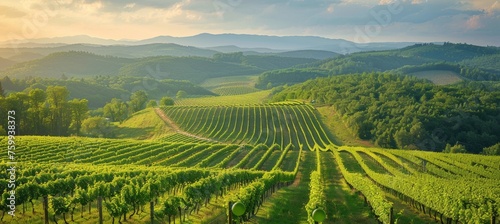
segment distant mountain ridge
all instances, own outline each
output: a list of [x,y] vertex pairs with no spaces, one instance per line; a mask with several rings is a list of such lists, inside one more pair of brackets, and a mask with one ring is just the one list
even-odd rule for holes
[[349,53],[363,51],[396,49],[415,44],[415,42],[373,43],[365,43],[361,44],[342,39],[336,39],[314,36],[274,36],[246,34],[214,34],[204,33],[196,35],[183,37],[159,36],[142,40],[114,40],[92,37],[84,35],[65,37],[48,38],[32,39],[24,41],[2,42],[0,46],[5,48],[22,47],[39,47],[49,43],[51,47],[55,44],[85,44],[108,45],[140,45],[160,43],[168,43],[201,48],[208,48],[233,45],[242,48],[272,49],[276,51],[313,50],[320,50],[331,51],[341,53]]
[[139,58],[157,56],[176,56],[180,57],[185,56],[191,56],[210,57],[218,52],[213,50],[177,45],[179,44],[155,44],[133,45],[104,45],[82,44],[69,44],[64,46],[48,47],[20,48],[16,50],[9,48],[0,48],[0,56],[11,60],[21,62],[41,58],[52,53],[74,51],[82,51],[104,56],[111,56],[125,58]]

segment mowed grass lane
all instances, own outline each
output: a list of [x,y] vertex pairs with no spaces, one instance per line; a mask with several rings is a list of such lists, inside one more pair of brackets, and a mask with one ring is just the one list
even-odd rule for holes
[[316,168],[315,161],[315,153],[304,149],[299,167],[299,170],[296,179],[292,185],[282,188],[279,190],[263,203],[256,216],[251,219],[249,223],[268,224],[274,224],[278,223],[283,224],[290,224],[307,223],[307,213],[305,209],[305,205],[309,199],[309,191],[310,173]]

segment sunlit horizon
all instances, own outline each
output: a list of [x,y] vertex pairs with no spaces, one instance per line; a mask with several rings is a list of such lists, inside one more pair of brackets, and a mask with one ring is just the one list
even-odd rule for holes
[[378,42],[450,42],[500,46],[500,31],[497,27],[500,22],[500,3],[496,0],[470,1],[438,0],[320,0],[312,1],[284,0],[271,3],[264,1],[239,1],[213,0],[193,1],[189,0],[177,1],[152,1],[141,2],[108,0],[104,1],[86,1],[60,0],[48,3],[37,0],[26,0],[18,2],[11,2],[0,0],[0,42],[19,40],[26,42],[43,38],[53,38],[85,35],[91,37],[104,39],[137,41],[161,36],[184,37],[197,35],[202,33],[219,34],[244,34],[278,36],[316,36],[334,39],[343,39],[357,43]]

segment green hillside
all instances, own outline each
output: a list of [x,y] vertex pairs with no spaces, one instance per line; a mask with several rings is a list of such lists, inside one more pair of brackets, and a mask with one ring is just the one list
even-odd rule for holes
[[117,124],[113,130],[114,138],[123,139],[131,138],[134,139],[158,139],[170,135],[174,134],[174,132],[171,128],[167,126],[163,120],[155,113],[154,108],[148,108],[130,115],[132,116],[121,123]]
[[340,54],[333,52],[329,51],[313,50],[299,50],[295,51],[289,51],[275,54],[278,56],[283,57],[288,57],[305,58],[309,58],[323,60],[329,58],[333,58],[339,56],[340,56]]
[[234,63],[218,62],[209,58],[195,57],[175,57],[165,56],[163,57],[144,58],[134,63],[128,64],[122,67],[119,72],[120,75],[133,76],[145,76],[149,74],[152,74],[154,78],[167,79],[188,80],[198,83],[208,78],[239,75],[250,75],[259,73],[264,70],[258,68]]
[[426,71],[423,71],[411,73],[408,75],[414,76],[420,78],[429,80],[435,84],[440,85],[447,85],[457,83],[463,80],[464,79],[460,77],[460,75],[454,72],[445,70],[430,70]]
[[476,57],[471,59],[466,59],[460,63],[468,66],[481,68],[493,72],[497,74],[500,73],[500,63],[498,63],[500,60],[500,54],[496,54],[492,55],[488,55]]
[[176,93],[181,90],[185,91],[188,95],[203,96],[212,96],[217,95],[204,88],[195,85],[187,81],[171,80],[157,80],[152,78],[146,77],[106,76],[97,76],[90,78],[82,78],[78,79],[74,78],[65,80],[49,78],[17,79],[4,78],[0,80],[4,89],[7,93],[27,91],[37,88],[44,90],[49,86],[65,86],[68,90],[70,99],[76,98],[89,100],[89,108],[95,109],[102,107],[113,98],[121,99],[127,101],[132,93],[139,90],[144,90],[147,94],[149,99],[153,99],[158,100],[165,96],[175,97]]
[[500,49],[493,47],[485,47],[466,44],[462,44],[444,43],[443,45],[427,44],[418,44],[400,49],[396,51],[399,55],[405,57],[424,58],[436,60],[441,61],[458,62],[463,60],[470,59],[481,56],[487,55],[500,54]]
[[0,71],[4,70],[9,67],[15,64],[15,62],[11,60],[3,58],[0,57]]
[[25,47],[20,49],[6,48],[0,48],[0,57],[2,57],[21,62],[40,58],[54,53],[61,52],[75,51],[82,52],[88,52],[93,54],[126,58],[137,58],[157,56],[191,56],[210,57],[216,53],[217,51],[189,46],[185,46],[169,43],[150,43],[152,44],[136,45],[104,45],[82,44],[58,44],[59,46],[48,45],[43,47],[33,47],[29,48]]
[[[285,68],[301,64],[305,64],[317,61],[316,59],[283,57],[273,56],[244,56],[240,53],[236,53],[241,57],[236,61],[227,60],[227,55],[231,56],[231,54],[214,54],[220,56],[211,58],[205,57],[178,57],[190,52],[179,53],[177,57],[171,56],[167,56],[145,57],[133,59],[129,58],[99,55],[82,51],[69,51],[67,52],[57,52],[36,60],[24,62],[16,64],[4,71],[0,72],[0,76],[6,76],[18,78],[35,77],[44,77],[59,78],[63,76],[70,77],[86,77],[99,75],[110,76],[122,75],[123,76],[149,77],[157,79],[165,79],[188,80],[197,83],[209,78],[228,76],[247,75],[255,75],[267,70]],[[155,45],[149,45],[145,46],[134,46],[143,50],[147,47],[155,49]],[[7,60],[2,60],[0,66],[4,66],[10,65]]]
[[[206,106],[174,106],[162,108],[167,116],[180,127],[183,131],[208,138],[218,141],[236,144],[254,144],[263,143],[267,145],[278,144],[283,148],[290,144],[297,146],[302,145],[308,149],[312,149],[316,147],[320,147],[324,148],[331,143],[329,136],[321,124],[317,119],[314,108],[308,105],[292,103],[283,103],[285,104],[263,105],[219,106],[214,107]],[[315,133],[310,136],[309,133]]]
[[219,95],[238,95],[256,92],[260,90],[255,88],[255,83],[258,76],[231,76],[227,77],[212,78],[205,81],[199,85]]
[[106,56],[102,56],[84,52],[60,52],[51,54],[43,58],[32,61],[25,62],[17,64],[5,71],[1,72],[1,76],[6,76],[19,78],[32,77],[45,77],[60,78],[63,74],[69,77],[76,76],[81,77],[85,76],[106,75],[114,75],[124,64],[133,62],[132,59],[119,58]]
[[[335,112],[339,113],[348,128],[361,139],[373,141],[378,146],[389,148],[404,148],[434,150],[442,150],[446,144],[454,145],[460,143],[470,152],[479,153],[484,148],[496,144],[500,138],[500,118],[498,114],[500,102],[499,90],[497,85],[486,85],[476,82],[462,82],[454,85],[438,86],[427,81],[408,76],[402,76],[390,73],[370,73],[364,74],[335,76],[327,78],[319,78],[286,88],[274,96],[273,100],[278,102],[288,99],[301,99],[311,101],[321,105],[333,105]],[[432,137],[437,130],[447,137],[436,139]]]
[[[500,52],[497,48],[474,46],[474,45],[446,43],[442,45],[432,44],[418,44],[400,49],[380,51],[360,52],[327,59],[305,65],[299,65],[295,66],[295,70],[285,69],[262,72],[259,79],[263,81],[257,83],[258,88],[265,89],[269,82],[272,86],[289,85],[305,81],[312,78],[331,75],[347,74],[369,72],[381,72],[393,70],[406,74],[413,72],[431,70],[446,70],[453,71],[466,78],[479,81],[495,80],[500,80],[500,70],[497,70],[497,59]],[[409,68],[415,69],[409,72]],[[309,71],[317,71],[312,73]]]
[[[500,86],[496,59],[498,48],[446,43],[444,45],[420,44],[397,50],[359,53],[319,60],[307,58],[310,53],[317,56],[321,52],[299,51],[304,57],[280,57],[273,55],[246,56],[241,53],[216,53],[209,57],[179,57],[163,56],[132,59],[106,57],[80,52],[57,53],[38,60],[16,65],[18,70],[29,74],[39,69],[45,73],[58,70],[44,65],[64,66],[63,62],[85,77],[73,77],[68,73],[56,78],[21,78],[11,75],[0,80],[7,97],[0,96],[0,110],[5,117],[0,122],[0,142],[6,153],[0,160],[0,191],[2,198],[0,223],[162,223],[206,224],[211,223],[284,224],[362,224],[496,223],[500,218]],[[116,74],[90,74],[108,62]],[[161,51],[160,45],[150,45],[152,53]],[[89,111],[85,100],[71,101],[73,97],[89,99]],[[165,95],[173,99],[163,98],[161,107],[154,103]],[[99,109],[113,97],[120,98]],[[68,56],[59,63],[54,58]],[[44,91],[29,91],[35,88],[48,89]],[[86,70],[83,65],[97,67]],[[75,66],[78,58],[83,64]],[[93,138],[79,136],[102,136]]]

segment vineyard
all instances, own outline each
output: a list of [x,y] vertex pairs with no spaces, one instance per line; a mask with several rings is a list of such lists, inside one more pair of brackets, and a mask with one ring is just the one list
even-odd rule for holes
[[324,148],[328,145],[332,144],[328,135],[316,115],[313,107],[309,105],[292,102],[291,103],[247,105],[235,106],[185,106],[163,107],[165,114],[169,117],[185,131],[201,136],[223,142],[238,144],[255,144],[262,143],[266,145],[278,144],[283,148],[289,144],[296,145],[304,145],[307,149],[312,149],[317,147]]
[[[433,223],[498,223],[500,211],[500,157],[477,155],[446,154],[429,152],[340,146],[334,144],[330,133],[324,126],[315,108],[310,105],[297,102],[284,102],[275,104],[241,104],[230,106],[181,105],[159,108],[164,115],[179,128],[175,134],[153,140],[113,139],[74,137],[16,136],[15,204],[16,216],[7,215],[12,198],[7,188],[11,174],[2,171],[0,182],[3,215],[0,222],[20,223],[100,223],[171,223],[227,223],[231,202],[240,202],[246,207],[242,216],[232,216],[232,220],[249,223],[314,223],[313,214],[320,209],[326,212],[324,223]],[[0,164],[5,171],[10,167],[5,157]],[[5,137],[0,140],[0,145],[7,145],[9,139]]]

